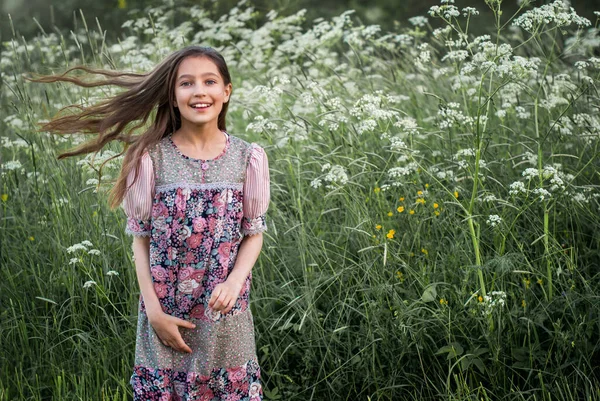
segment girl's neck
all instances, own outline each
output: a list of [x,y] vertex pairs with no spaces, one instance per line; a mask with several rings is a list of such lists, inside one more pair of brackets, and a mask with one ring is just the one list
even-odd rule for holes
[[199,150],[200,151],[210,148],[215,145],[221,144],[224,136],[221,130],[215,125],[190,126],[190,125],[184,123],[178,130],[173,133],[173,137],[176,137],[179,144],[183,146]]

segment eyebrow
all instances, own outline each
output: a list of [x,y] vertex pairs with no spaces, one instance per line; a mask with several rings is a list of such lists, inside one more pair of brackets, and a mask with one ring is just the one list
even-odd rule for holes
[[[194,76],[190,74],[184,74],[180,76],[179,75],[178,80],[179,80],[183,78],[194,78]],[[209,75],[214,76],[218,78],[219,77],[217,74],[210,72],[206,72],[208,73],[203,73],[202,76],[206,76]]]

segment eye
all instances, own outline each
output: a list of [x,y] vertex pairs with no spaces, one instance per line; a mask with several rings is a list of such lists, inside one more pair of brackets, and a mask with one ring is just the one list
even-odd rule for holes
[[207,84],[208,84],[212,85],[218,83],[214,80],[208,80],[207,82],[206,80]]
[[191,85],[191,82],[185,81],[184,81],[179,85],[182,86],[187,86]]

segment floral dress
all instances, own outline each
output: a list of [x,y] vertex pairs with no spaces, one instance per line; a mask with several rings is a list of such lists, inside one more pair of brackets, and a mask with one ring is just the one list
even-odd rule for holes
[[248,276],[234,307],[226,315],[207,307],[216,284],[224,282],[234,267],[239,247],[244,236],[266,231],[265,215],[269,202],[269,177],[267,157],[263,149],[254,143],[249,143],[222,131],[226,138],[225,148],[219,156],[210,160],[194,159],[183,154],[177,147],[169,134],[144,152],[138,177],[134,182],[134,170],[128,177],[128,187],[123,204],[127,217],[126,233],[136,236],[150,236],[149,265],[154,289],[164,312],[196,324],[195,329],[179,328],[183,339],[193,353],[181,352],[163,344],[149,323],[143,298],[140,294],[134,368],[130,381],[136,401],[158,400],[247,401],[263,400],[259,366],[257,361],[253,319],[249,305],[252,274]]

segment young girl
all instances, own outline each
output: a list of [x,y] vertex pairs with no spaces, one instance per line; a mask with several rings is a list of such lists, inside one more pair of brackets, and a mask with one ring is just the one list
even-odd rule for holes
[[[84,109],[77,114],[56,118],[44,126],[44,130],[63,133],[98,132],[98,139],[62,154],[58,158],[99,150],[112,139],[129,143],[120,175],[111,193],[111,207],[122,204],[127,216],[126,233],[133,235],[133,251],[140,290],[134,370],[130,380],[136,400],[262,400],[259,365],[256,357],[253,320],[249,304],[252,268],[262,248],[262,232],[266,230],[265,215],[270,200],[268,161],[264,150],[254,143],[249,143],[226,132],[225,119],[232,88],[229,72],[222,56],[212,48],[191,46],[171,54],[150,73],[142,75],[76,68],[107,77],[104,81],[86,82],[66,75],[40,78],[40,82],[70,81],[82,86],[119,85],[128,90],[103,103]],[[140,128],[154,112],[153,122],[142,135],[133,136],[132,131]]]

